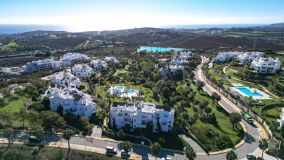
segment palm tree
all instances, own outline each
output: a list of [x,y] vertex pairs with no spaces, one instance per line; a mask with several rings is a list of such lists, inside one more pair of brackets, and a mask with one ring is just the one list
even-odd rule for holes
[[194,160],[196,157],[196,153],[191,146],[186,146],[184,149],[185,154],[188,159],[190,160]]
[[235,152],[232,150],[233,151],[229,151],[226,155],[226,159],[229,160],[237,160],[237,156]]
[[158,154],[159,155],[161,147],[160,144],[155,142],[155,143],[150,146],[152,154],[154,155],[157,160],[157,158]]
[[263,155],[264,151],[268,148],[268,141],[265,139],[263,139],[259,141],[259,147],[262,151],[262,158],[263,160]]
[[68,141],[68,150],[67,159],[70,153],[70,141],[71,137],[76,133],[74,131],[68,128],[69,129],[64,130],[63,134],[63,138]]

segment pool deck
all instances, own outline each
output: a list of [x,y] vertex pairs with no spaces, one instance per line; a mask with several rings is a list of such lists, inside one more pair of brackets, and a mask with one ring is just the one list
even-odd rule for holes
[[258,93],[262,95],[260,96],[251,96],[252,98],[256,100],[260,100],[271,99],[271,96],[257,89],[248,87],[246,86],[242,86],[238,85],[237,87],[231,87],[231,89],[232,89],[239,94],[244,97],[251,97],[249,96],[243,92],[238,89],[238,88],[243,87],[247,88],[248,89],[252,92],[256,91]]

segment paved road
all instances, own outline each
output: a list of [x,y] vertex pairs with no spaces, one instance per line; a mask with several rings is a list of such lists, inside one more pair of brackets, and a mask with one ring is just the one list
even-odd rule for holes
[[[239,160],[240,159],[245,157],[247,153],[254,153],[258,148],[258,143],[260,138],[259,129],[256,125],[253,126],[249,124],[244,121],[242,121],[245,126],[247,131],[244,135],[254,137],[255,141],[249,142],[248,141],[246,142],[240,147],[234,150],[238,156]],[[207,83],[205,81],[202,74],[202,68],[201,70],[202,65],[199,65],[197,69],[197,71],[195,71],[195,77],[197,80],[205,82],[205,84],[203,88],[204,91],[211,95],[211,94],[215,92],[217,93],[219,92]],[[219,101],[219,105],[220,105],[229,112],[240,112],[241,110],[225,97],[223,95],[219,94],[221,96],[221,100]],[[225,159],[225,155],[227,154],[219,154],[219,155],[203,156],[198,157],[198,159],[220,159]],[[206,58],[202,58],[202,62],[206,62]]]

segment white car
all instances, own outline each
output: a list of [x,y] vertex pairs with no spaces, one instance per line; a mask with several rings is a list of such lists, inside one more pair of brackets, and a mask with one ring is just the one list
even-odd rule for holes
[[171,158],[167,156],[167,157],[162,158],[161,160],[173,160]]

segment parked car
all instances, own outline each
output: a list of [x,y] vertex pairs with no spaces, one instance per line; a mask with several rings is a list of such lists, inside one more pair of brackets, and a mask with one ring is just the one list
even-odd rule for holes
[[248,160],[256,160],[256,156],[252,154],[247,154],[246,157]]
[[107,146],[106,149],[106,155],[116,155],[117,153],[117,149],[113,148],[115,147]]
[[243,119],[250,124],[253,124],[254,122],[252,118],[249,114],[245,113],[243,115]]
[[127,152],[123,150],[121,150],[121,158],[126,159],[128,159],[130,156],[131,155]]
[[34,136],[30,136],[28,140],[30,144],[31,143],[40,143],[40,140],[36,137]]
[[163,157],[162,160],[172,160],[170,157],[166,156],[167,157]]

